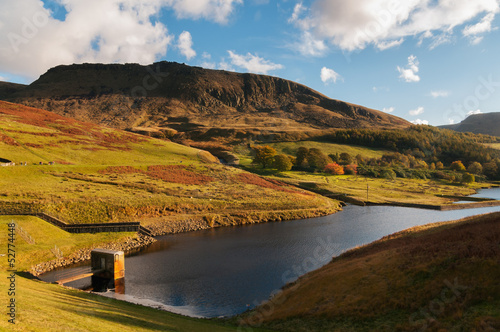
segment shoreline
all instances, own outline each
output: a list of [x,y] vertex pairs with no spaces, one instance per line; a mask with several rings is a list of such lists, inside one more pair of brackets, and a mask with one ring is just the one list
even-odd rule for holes
[[[241,226],[262,223],[287,221],[312,218],[330,215],[342,211],[342,207],[348,204],[363,206],[392,206],[428,209],[443,211],[489,207],[500,206],[500,200],[476,198],[472,202],[464,203],[454,203],[437,205],[397,202],[375,203],[348,199],[341,201],[337,196],[338,205],[318,209],[260,212],[243,215],[233,214],[193,215],[189,218],[181,219],[161,220],[145,226],[151,232],[151,236],[138,233],[132,238],[128,238],[125,242],[107,243],[90,248],[82,249],[72,253],[67,257],[36,264],[30,268],[29,272],[36,277],[42,274],[53,270],[89,260],[91,250],[97,247],[123,251],[127,254],[143,249],[156,241],[155,237],[231,226]],[[452,196],[446,198],[468,200],[466,196]],[[495,185],[488,188],[500,187]],[[325,195],[323,197],[334,198]]]

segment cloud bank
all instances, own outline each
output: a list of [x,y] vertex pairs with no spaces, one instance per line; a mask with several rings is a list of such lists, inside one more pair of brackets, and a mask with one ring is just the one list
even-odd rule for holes
[[[62,20],[54,18],[49,10],[45,8],[41,0],[25,0],[21,1],[0,1],[0,72],[8,72],[31,80],[55,65],[89,62],[134,62],[148,65],[166,54],[174,39],[164,24],[158,21],[157,15],[162,8],[172,9],[178,18],[204,19],[225,25],[237,4],[242,4],[242,0],[148,0],[134,1],[112,0],[59,0],[67,13]],[[195,56],[190,36],[188,32],[180,35],[178,46],[182,54],[189,59]]]
[[316,40],[326,40],[331,44],[345,51],[351,51],[360,50],[372,45],[382,50],[400,45],[407,37],[418,37],[421,41],[429,39],[431,48],[448,41],[455,28],[467,24],[461,33],[475,43],[480,42],[483,34],[493,30],[491,23],[500,9],[498,0],[478,0],[474,1],[464,0],[441,0],[437,1],[419,0],[398,1],[394,0],[359,0],[355,1],[347,0],[314,0],[309,9],[301,3],[296,5],[289,19],[289,23],[295,25],[299,30],[306,31],[312,34]]

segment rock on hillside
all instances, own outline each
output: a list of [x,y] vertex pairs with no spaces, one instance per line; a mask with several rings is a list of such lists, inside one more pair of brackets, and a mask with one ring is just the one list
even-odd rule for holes
[[262,75],[236,73],[218,70],[211,70],[169,62],[160,62],[147,66],[132,64],[88,64],[60,66],[51,69],[27,87],[6,92],[0,88],[0,98],[51,111],[78,119],[112,126],[119,129],[136,127],[149,128],[166,133],[187,132],[192,136],[206,135],[211,136],[243,135],[264,130],[272,132],[299,132],[341,128],[375,127],[382,128],[406,127],[410,124],[402,119],[379,111],[329,98],[303,85],[280,78]]

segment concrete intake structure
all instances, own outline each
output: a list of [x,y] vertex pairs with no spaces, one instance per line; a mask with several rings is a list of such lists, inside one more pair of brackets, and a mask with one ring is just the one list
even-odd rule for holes
[[117,251],[106,249],[92,249],[91,254],[92,284],[94,291],[105,291],[108,289],[115,289],[115,293],[123,294],[125,289],[125,276],[124,255],[124,251]]

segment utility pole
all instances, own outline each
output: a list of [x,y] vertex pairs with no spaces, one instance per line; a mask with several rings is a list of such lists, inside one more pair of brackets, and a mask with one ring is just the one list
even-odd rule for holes
[[366,201],[368,204],[369,192],[369,185],[367,181],[367,186],[366,197]]

